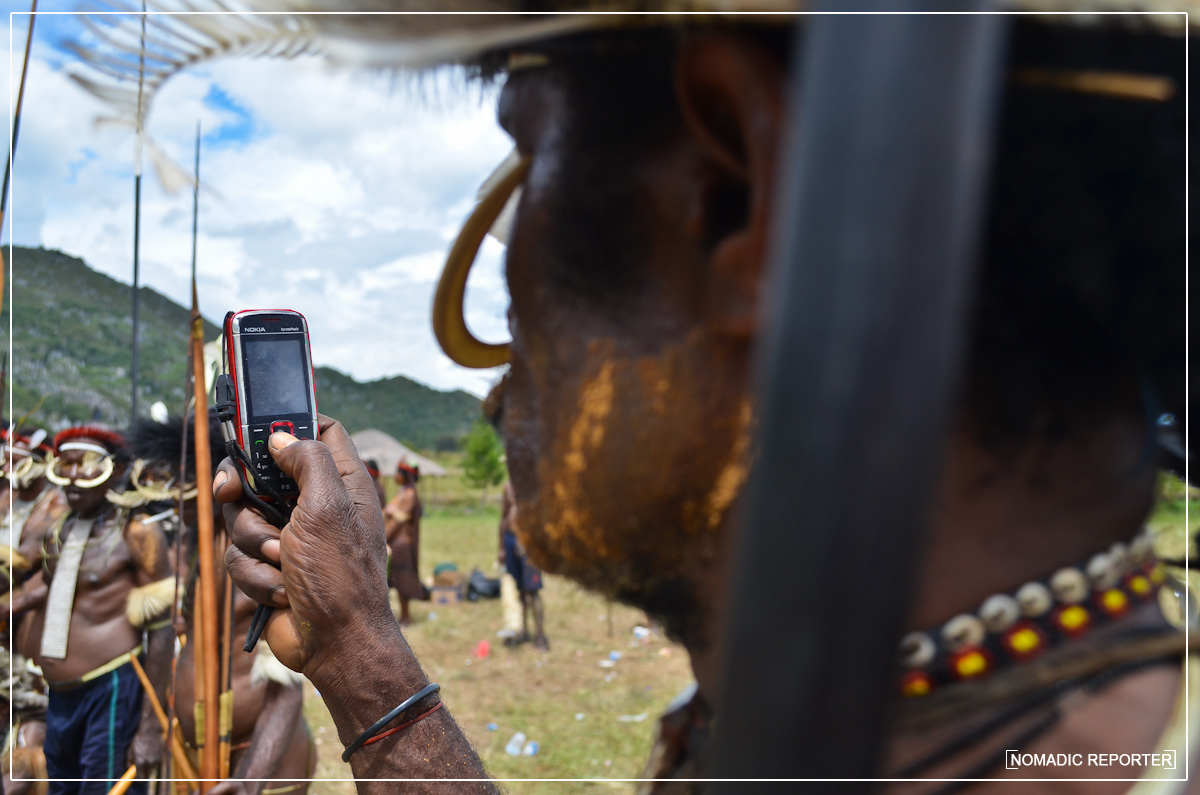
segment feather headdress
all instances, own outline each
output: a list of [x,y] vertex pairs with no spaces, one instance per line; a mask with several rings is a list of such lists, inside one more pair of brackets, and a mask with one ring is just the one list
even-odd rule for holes
[[[183,451],[183,439],[180,429],[183,421],[176,417],[170,417],[165,424],[140,417],[129,429],[129,446],[133,455],[151,465],[164,465],[177,472]],[[209,409],[209,437],[211,450],[223,450],[224,443],[216,417],[215,409]],[[187,426],[187,450],[195,451],[194,425],[189,415]],[[187,476],[189,480],[194,479],[194,458],[189,454],[187,462]],[[214,455],[213,473],[222,458]]]
[[[70,45],[83,64],[70,77],[113,110],[97,124],[115,124],[138,131],[164,188],[171,192],[191,183],[191,177],[164,154],[144,131],[158,91],[174,76],[193,67],[225,57],[292,58],[317,55],[334,65],[389,69],[415,69],[473,62],[488,53],[514,49],[537,41],[583,31],[625,27],[722,21],[779,25],[812,6],[808,0],[645,0],[504,0],[429,2],[425,0],[365,0],[350,7],[340,0],[249,0],[241,4],[222,0],[154,0],[147,5],[144,33],[138,8],[112,1],[81,10],[80,19],[95,38],[95,46]],[[1186,29],[1182,10],[1191,10],[1194,28],[1200,25],[1200,0],[1154,0],[1132,3],[1127,0],[1009,0],[1000,4],[1003,8],[1035,12],[1050,21],[1072,24],[1109,24],[1179,33]],[[1169,12],[1111,16],[1101,14],[1114,11]],[[1063,15],[1064,10],[1097,14]]]

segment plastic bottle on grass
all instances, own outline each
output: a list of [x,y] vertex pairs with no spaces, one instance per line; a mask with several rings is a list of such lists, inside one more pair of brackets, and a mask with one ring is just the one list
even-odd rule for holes
[[526,741],[526,735],[520,731],[516,731],[505,746],[505,752],[511,756],[520,756]]

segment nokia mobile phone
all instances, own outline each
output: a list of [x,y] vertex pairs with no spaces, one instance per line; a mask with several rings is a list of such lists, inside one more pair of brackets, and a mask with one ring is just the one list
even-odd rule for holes
[[246,461],[234,460],[247,476],[247,482],[256,495],[269,498],[271,488],[286,500],[295,500],[299,492],[297,483],[279,470],[267,449],[268,439],[273,432],[284,431],[300,439],[318,439],[315,385],[307,323],[302,314],[291,310],[244,310],[227,314],[224,325],[227,358],[225,363],[234,409],[231,418],[237,445],[246,453]]

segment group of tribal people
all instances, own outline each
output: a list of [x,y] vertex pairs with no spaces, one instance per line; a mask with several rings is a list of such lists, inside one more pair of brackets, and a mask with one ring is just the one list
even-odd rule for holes
[[[12,688],[14,724],[6,733],[3,793],[107,793],[132,765],[137,765],[131,792],[147,792],[149,779],[164,776],[169,758],[174,779],[188,778],[204,741],[197,671],[195,590],[199,567],[195,475],[191,470],[180,484],[179,471],[184,437],[179,423],[161,424],[148,419],[136,421],[126,433],[93,424],[70,427],[53,436],[4,423],[3,490],[0,496],[3,530],[5,619],[11,605],[13,648],[3,654]],[[303,677],[281,665],[262,641],[251,654],[226,649],[222,663],[232,696],[227,779],[209,792],[272,795],[305,792],[315,767],[315,746],[302,712]],[[218,603],[228,609],[238,648],[257,605],[234,587],[226,598],[222,548],[214,550]],[[219,427],[210,423],[211,443],[221,450]],[[214,518],[214,538],[222,538],[223,522],[219,511]]]

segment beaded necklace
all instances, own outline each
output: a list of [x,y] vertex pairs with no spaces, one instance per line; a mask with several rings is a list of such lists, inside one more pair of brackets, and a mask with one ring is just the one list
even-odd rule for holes
[[1092,556],[1083,565],[1060,568],[1044,579],[1027,582],[1013,593],[991,595],[972,613],[958,614],[934,630],[910,632],[900,642],[900,694],[907,698],[921,698],[948,684],[979,679],[1000,668],[1025,663],[1062,644],[1086,635],[1094,628],[1123,618],[1135,604],[1154,599],[1164,578],[1154,556],[1151,536],[1145,531],[1129,544],[1117,543],[1108,550]]

